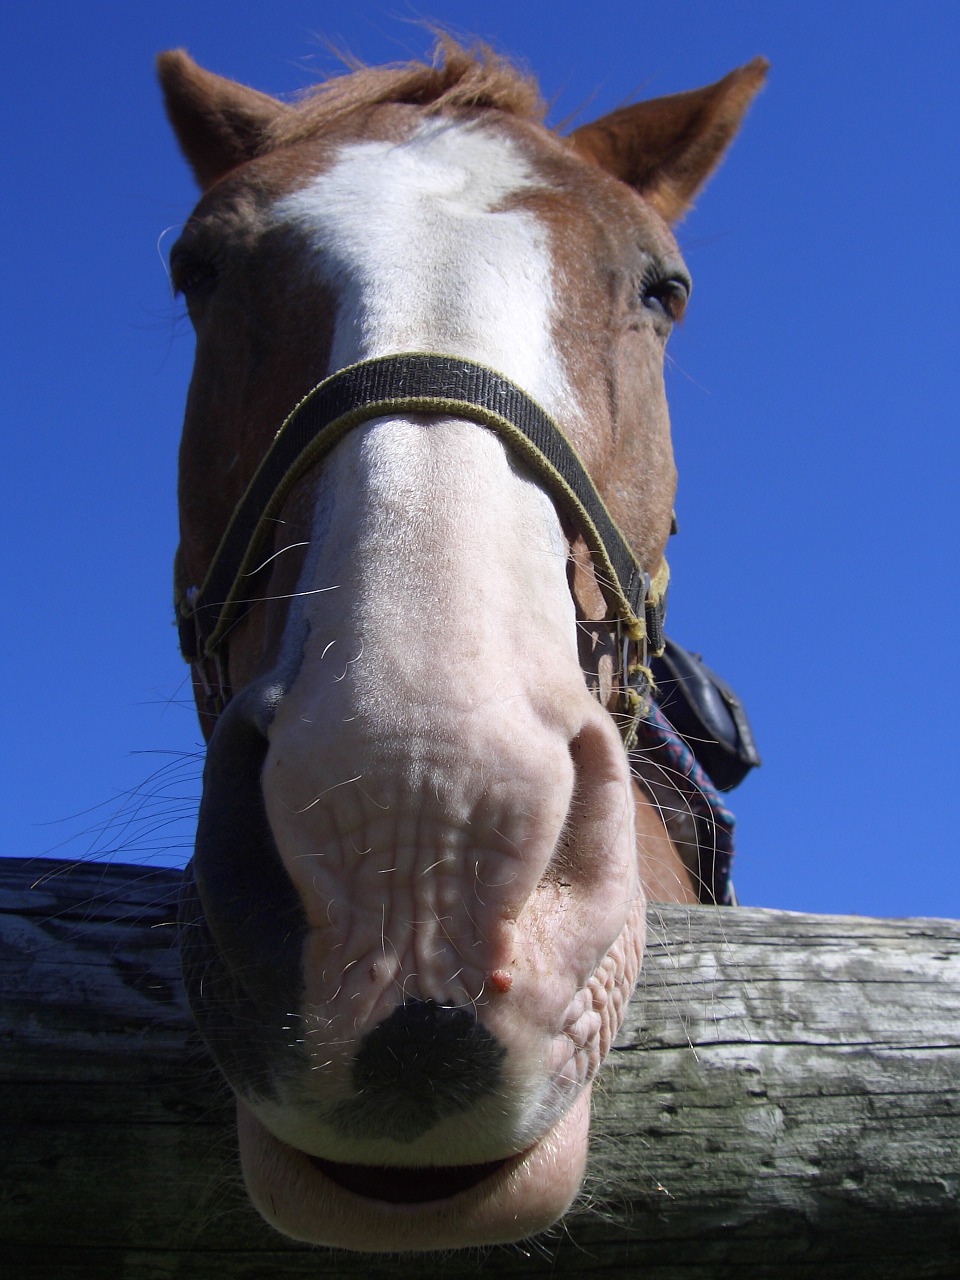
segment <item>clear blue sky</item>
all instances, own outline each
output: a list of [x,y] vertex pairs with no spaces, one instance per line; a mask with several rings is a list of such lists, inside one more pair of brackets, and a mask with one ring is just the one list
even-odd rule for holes
[[423,54],[430,40],[412,21],[421,15],[485,38],[538,73],[555,122],[589,118],[633,98],[694,87],[763,52],[773,73],[729,159],[679,233],[696,286],[688,320],[672,341],[668,385],[681,478],[668,630],[726,676],[747,702],[766,763],[735,795],[740,840],[734,882],[747,903],[828,912],[960,915],[958,626],[958,179],[960,8],[953,0],[768,2],[688,0],[384,3],[51,3],[7,5],[0,23],[5,59],[3,442],[5,745],[3,854],[184,861],[199,773],[199,739],[171,624],[170,562],[175,543],[175,454],[193,339],[167,284],[160,256],[193,203],[193,188],[164,122],[151,64],[157,50],[182,44],[211,69],[283,95],[334,69],[326,37],[370,63]]

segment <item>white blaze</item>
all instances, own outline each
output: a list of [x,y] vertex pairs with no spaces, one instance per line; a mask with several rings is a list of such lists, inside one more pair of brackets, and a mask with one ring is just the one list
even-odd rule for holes
[[463,357],[494,368],[513,380],[554,415],[571,411],[572,399],[553,347],[550,329],[552,283],[547,234],[531,212],[502,207],[509,197],[541,185],[513,144],[474,125],[436,121],[423,124],[403,142],[369,141],[343,147],[334,166],[276,205],[276,217],[306,235],[319,275],[342,289],[331,360],[332,371],[361,359],[407,351],[425,351]]
[[[514,143],[477,125],[438,120],[421,123],[405,141],[363,141],[342,146],[331,166],[275,205],[274,217],[305,240],[307,271],[337,291],[330,372],[364,359],[412,351],[458,356],[495,369],[515,382],[553,415],[568,422],[577,410],[552,339],[552,267],[547,231],[532,211],[510,206],[510,198],[542,186]],[[563,665],[576,663],[575,618],[565,576],[567,548],[553,503],[494,434],[472,424],[403,419],[373,422],[349,435],[326,460],[319,476],[314,531],[301,582],[303,592],[336,585],[339,618],[378,615],[376,625],[364,628],[363,644],[406,649],[414,631],[498,636],[491,658],[509,672],[547,647],[563,651]],[[357,643],[323,611],[332,602],[307,594],[290,615],[305,617],[325,645]],[[463,645],[452,652],[436,651],[433,685],[462,681]],[[426,566],[424,582],[410,568],[413,559]],[[376,700],[376,682],[371,673],[368,703]],[[374,670],[370,649],[361,664]]]

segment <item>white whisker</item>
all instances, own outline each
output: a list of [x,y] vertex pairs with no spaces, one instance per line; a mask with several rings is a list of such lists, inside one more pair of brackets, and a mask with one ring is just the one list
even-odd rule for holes
[[346,786],[359,781],[363,775],[359,774],[354,777],[346,779],[327,788],[322,792],[313,800],[302,808],[293,812],[298,815],[305,813],[316,806],[324,797],[340,787]]
[[302,541],[303,542],[293,543],[283,547],[278,550],[264,560],[255,568],[241,576],[248,577],[253,577],[269,564],[288,551],[308,546],[310,542]]

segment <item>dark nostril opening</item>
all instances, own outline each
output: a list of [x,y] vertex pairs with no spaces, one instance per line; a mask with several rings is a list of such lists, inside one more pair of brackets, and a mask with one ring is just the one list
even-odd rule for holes
[[301,945],[308,928],[303,906],[284,866],[267,816],[260,778],[269,743],[265,734],[276,705],[271,703],[271,691],[252,684],[228,705],[208,748],[193,864],[194,877],[205,917],[223,953],[243,964],[244,978],[254,989],[263,982],[271,993],[278,986],[278,964],[282,967],[286,1002],[301,986]]
[[[187,872],[180,914],[182,928],[181,959],[188,995],[199,1026],[224,1071],[239,1088],[252,1087],[255,1080],[260,1093],[270,1057],[284,1052],[290,1043],[287,1012],[299,1007],[302,989],[302,946],[308,927],[303,906],[278,852],[266,813],[260,778],[268,745],[266,730],[272,715],[271,692],[251,685],[227,706],[208,747],[194,856]],[[236,1067],[239,1052],[245,1063],[252,1056],[251,1044],[257,1043],[259,1069]]]
[[506,1051],[487,1029],[478,1023],[472,1009],[444,1006],[430,1000],[413,1000],[400,1006],[366,1036],[353,1062],[352,1075],[355,1097],[337,1105],[331,1119],[345,1136],[388,1137],[401,1142],[413,1141],[442,1119],[469,1109],[478,1099],[498,1088]]
[[575,774],[572,796],[554,856],[543,877],[544,882],[586,884],[593,888],[602,876],[604,851],[615,848],[608,835],[610,821],[621,811],[619,797],[611,807],[611,786],[615,786],[617,795],[629,794],[630,772],[627,755],[611,721],[594,716],[569,742],[569,751]]

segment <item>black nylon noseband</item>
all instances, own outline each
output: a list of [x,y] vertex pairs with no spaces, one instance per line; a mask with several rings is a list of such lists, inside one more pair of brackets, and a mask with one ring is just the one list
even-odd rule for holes
[[526,462],[579,527],[593,556],[597,581],[627,646],[639,647],[636,661],[624,660],[623,685],[646,665],[647,653],[661,650],[665,567],[656,591],[613,521],[575,449],[549,415],[521,389],[496,371],[452,357],[414,353],[365,361],[341,370],[314,387],[284,422],[234,512],[201,587],[176,582],[176,608],[182,654],[188,662],[216,661],[224,638],[248,600],[244,588],[255,570],[267,536],[294,484],[354,427],[386,415],[419,414],[467,419],[496,431]]

